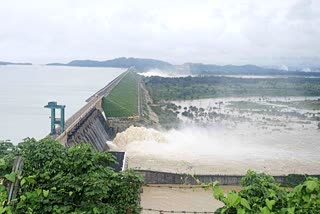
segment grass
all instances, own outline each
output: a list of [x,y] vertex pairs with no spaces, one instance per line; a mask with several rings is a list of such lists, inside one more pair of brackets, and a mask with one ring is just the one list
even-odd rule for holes
[[208,76],[202,77],[197,77],[166,78],[160,77],[145,77],[144,79],[147,87],[151,95],[155,102],[175,100],[188,100],[204,98],[231,97],[263,96],[320,96],[320,78],[278,78],[256,79],[233,78],[227,77],[220,77]]
[[133,72],[129,72],[121,81],[111,92],[108,96],[104,97],[102,101],[102,107],[107,117],[127,117],[131,116],[138,115],[138,75]]

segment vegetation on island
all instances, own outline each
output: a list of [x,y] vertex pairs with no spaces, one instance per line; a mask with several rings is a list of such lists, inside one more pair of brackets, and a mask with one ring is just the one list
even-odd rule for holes
[[299,213],[303,214],[305,213],[314,214],[319,213],[320,207],[320,179],[311,177],[306,178],[304,182],[296,186],[292,189],[283,188],[278,184],[277,184],[272,176],[263,173],[259,173],[249,170],[246,176],[242,178],[241,183],[243,189],[238,192],[234,191],[229,191],[226,195],[223,191],[218,182],[213,182],[208,185],[205,185],[205,189],[211,187],[213,191],[214,198],[222,202],[225,205],[214,212],[217,214],[255,214],[259,213],[264,214],[295,214]]
[[102,103],[102,107],[107,117],[128,117],[138,115],[138,87],[139,79],[138,81],[139,76],[131,71],[122,79],[118,85],[114,87],[112,91],[105,97],[103,98]]
[[139,70],[144,71],[151,69],[171,69],[174,67],[170,63],[159,60],[153,59],[134,58],[132,57],[128,58],[124,57],[119,57],[121,58],[117,58],[110,60],[101,61],[89,60],[75,60],[70,62],[66,64],[60,63],[50,63],[46,65],[61,66],[69,66],[90,67],[108,67],[123,68],[127,68],[134,67]]
[[209,76],[202,76],[192,77],[187,77],[172,78],[156,77],[145,77],[144,80],[147,87],[151,95],[155,102],[170,100],[180,100],[223,97],[267,96],[320,96],[320,78],[262,78],[252,79]]
[[[140,190],[142,183],[142,178],[136,173],[129,170],[121,172],[115,172],[109,165],[114,162],[114,158],[109,152],[97,152],[92,149],[89,144],[82,144],[67,148],[62,145],[58,142],[50,139],[45,139],[38,141],[31,139],[26,139],[16,147],[9,142],[0,142],[0,165],[2,184],[0,187],[0,213],[12,213],[21,214],[70,213],[79,214],[87,213],[91,214],[106,213],[114,214],[131,213],[140,213]],[[20,185],[17,198],[11,201],[8,201],[6,186],[9,182],[14,182],[18,179]],[[24,160],[23,170],[21,175],[16,174],[10,170],[15,156],[21,155]]]

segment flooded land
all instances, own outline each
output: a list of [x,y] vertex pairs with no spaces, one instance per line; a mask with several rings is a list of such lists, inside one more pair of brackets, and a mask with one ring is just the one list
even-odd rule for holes
[[320,120],[320,97],[249,97],[233,98],[224,98],[204,99],[180,101],[172,101],[169,108],[176,113],[182,122],[177,129],[158,131],[152,129],[132,127],[117,136],[113,143],[119,146],[128,153],[130,168],[184,173],[205,174],[244,174],[249,168],[274,175],[280,175],[293,173],[304,174],[320,174],[320,148],[319,144],[320,134],[319,124]]

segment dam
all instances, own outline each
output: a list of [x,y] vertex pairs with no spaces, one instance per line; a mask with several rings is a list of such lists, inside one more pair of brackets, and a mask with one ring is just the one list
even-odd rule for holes
[[59,129],[62,127],[57,127],[55,133],[49,136],[59,141],[64,145],[68,147],[78,143],[85,142],[89,143],[98,151],[105,151],[109,149],[106,143],[109,139],[110,141],[114,135],[112,129],[108,126],[106,118],[103,114],[102,105],[102,99],[110,93],[114,87],[118,85],[124,76],[125,77],[129,72],[133,72],[129,69],[120,75],[103,88],[87,99],[87,104],[65,121],[65,125],[64,130],[60,133]]

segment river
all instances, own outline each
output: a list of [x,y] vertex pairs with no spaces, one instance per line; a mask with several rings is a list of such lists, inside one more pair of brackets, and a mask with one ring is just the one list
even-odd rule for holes
[[124,69],[112,68],[71,67],[63,66],[46,66],[42,65],[22,66],[17,66],[0,66],[0,140],[10,140],[17,145],[23,138],[32,137],[40,139],[50,132],[50,110],[42,107],[50,101],[56,101],[60,104],[66,105],[66,119],[83,106],[87,98],[106,85],[120,74],[125,71]]

